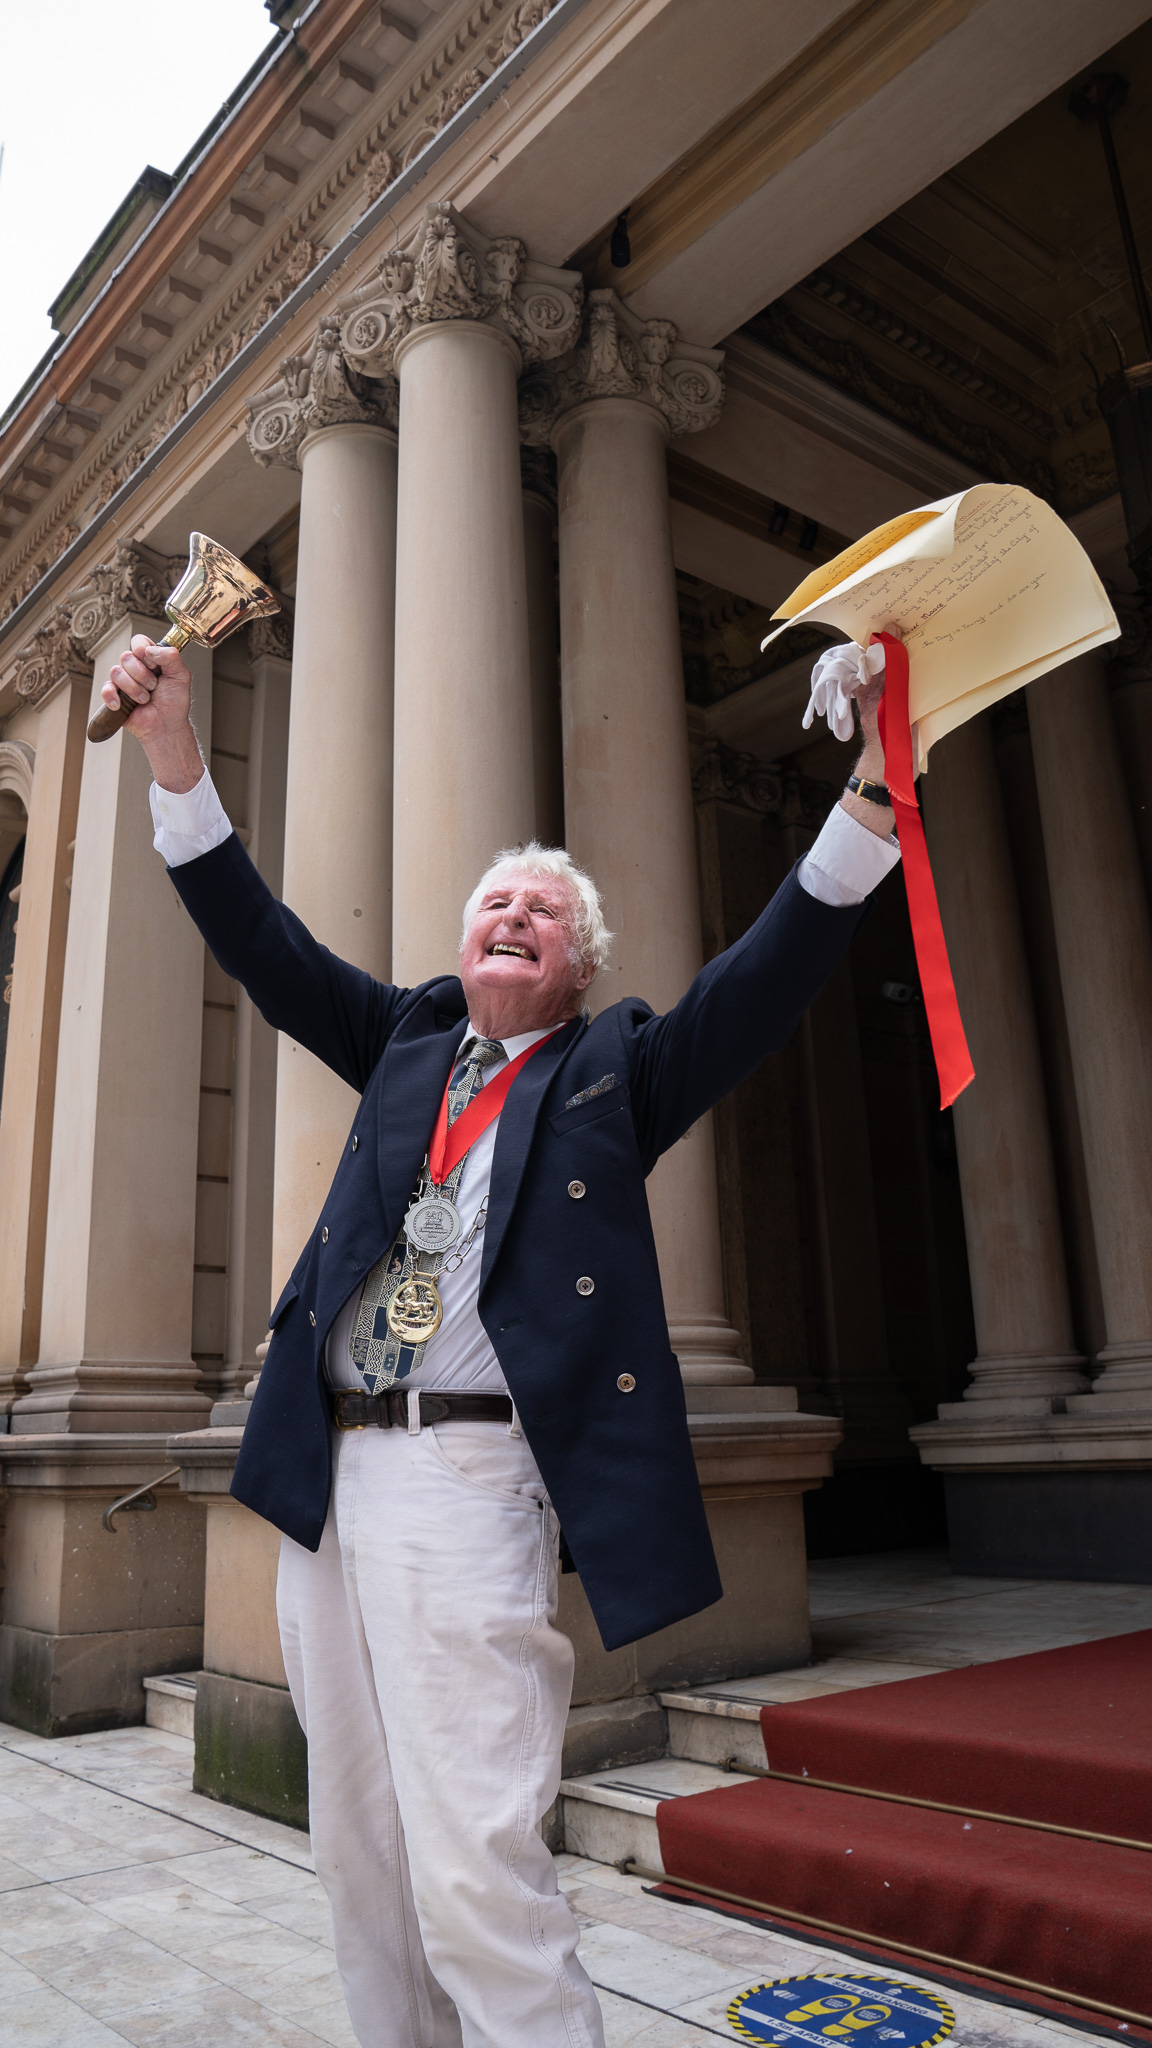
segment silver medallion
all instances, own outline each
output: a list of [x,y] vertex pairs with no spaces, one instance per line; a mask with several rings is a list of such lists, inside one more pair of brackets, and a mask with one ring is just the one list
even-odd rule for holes
[[408,1241],[417,1251],[436,1254],[449,1252],[457,1243],[463,1232],[463,1221],[454,1203],[441,1195],[431,1194],[415,1202],[404,1218],[404,1230]]

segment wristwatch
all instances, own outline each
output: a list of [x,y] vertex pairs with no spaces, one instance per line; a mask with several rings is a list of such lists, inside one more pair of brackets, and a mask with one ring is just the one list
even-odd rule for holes
[[883,807],[891,807],[891,797],[888,788],[883,784],[853,776],[848,777],[847,787],[849,791],[868,801]]

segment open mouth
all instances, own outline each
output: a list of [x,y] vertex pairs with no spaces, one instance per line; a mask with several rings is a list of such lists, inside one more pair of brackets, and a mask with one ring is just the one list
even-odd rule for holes
[[491,955],[507,955],[533,961],[536,957],[527,947],[507,942],[497,942],[489,949]]

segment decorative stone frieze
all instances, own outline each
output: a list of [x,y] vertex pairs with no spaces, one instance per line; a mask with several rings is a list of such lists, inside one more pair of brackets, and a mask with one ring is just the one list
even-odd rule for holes
[[666,418],[671,434],[680,436],[715,424],[723,403],[722,352],[682,342],[672,321],[638,319],[611,288],[589,292],[579,340],[564,360],[537,369],[521,380],[519,396],[521,436],[528,445],[547,446],[555,423],[563,414],[594,398],[625,397],[650,405]]
[[126,612],[154,618],[163,618],[165,603],[186,565],[184,556],[169,558],[139,543],[119,542],[110,561],[94,567],[77,600],[71,606],[71,634],[86,654]]
[[745,752],[732,749],[712,736],[692,746],[693,797],[697,807],[716,802],[777,818],[781,825],[819,831],[841,793],[839,788]]
[[414,239],[406,247],[389,251],[381,260],[377,278],[340,303],[341,339],[347,360],[355,370],[374,380],[392,377],[396,347],[409,333],[433,322],[464,319],[495,325],[515,342],[526,365],[562,356],[575,344],[584,290],[579,273],[538,264],[528,259],[524,244],[515,237],[488,238],[465,221],[448,201],[430,203]]
[[556,0],[521,0],[501,33],[486,44],[478,60],[456,76],[443,88],[404,147],[402,162],[405,167],[416,159],[440,130],[481,88],[499,67],[552,10]]
[[88,682],[92,674],[92,664],[73,627],[72,604],[55,604],[44,624],[33,634],[30,644],[18,652],[15,661],[15,689],[19,697],[37,709],[47,701],[57,689],[74,680]]
[[387,147],[380,146],[370,151],[365,163],[363,181],[363,201],[364,209],[371,205],[394,180],[401,169],[400,159]]
[[765,763],[753,754],[731,749],[715,738],[708,738],[694,751],[693,772],[693,795],[697,805],[718,801],[765,814],[780,812],[784,799],[784,776],[774,763]]
[[397,390],[391,379],[369,380],[349,365],[341,344],[339,319],[331,313],[321,317],[314,342],[303,356],[284,359],[277,383],[258,396],[249,408],[248,442],[255,459],[264,467],[276,462],[296,468],[301,444],[309,433],[340,424],[361,423],[394,428],[397,420]]

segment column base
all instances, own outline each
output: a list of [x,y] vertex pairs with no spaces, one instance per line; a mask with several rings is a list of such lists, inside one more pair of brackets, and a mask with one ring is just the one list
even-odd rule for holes
[[79,1361],[36,1367],[28,1375],[28,1390],[14,1403],[9,1416],[10,1435],[166,1432],[203,1426],[211,1407],[210,1396],[197,1390],[201,1371],[191,1359],[184,1365],[151,1364],[141,1361]]
[[951,1413],[910,1432],[924,1462],[944,1479],[953,1570],[983,1575],[1152,1583],[1152,1410],[1112,1412],[1082,1397],[1069,1397],[1068,1412],[976,1418],[985,1403],[949,1405]]
[[1068,1402],[1069,1412],[1096,1414],[1127,1412],[1152,1413],[1152,1344],[1146,1339],[1137,1342],[1107,1346],[1097,1357],[1098,1375],[1090,1389]]
[[0,1473],[7,1491],[5,1618],[0,1635],[0,1718],[49,1737],[144,1721],[143,1677],[199,1667],[203,1652],[204,1516],[170,1482],[116,1517],[111,1533],[103,1526],[102,1515],[117,1498],[153,1481],[171,1464],[163,1437],[102,1435],[0,1437]]
[[695,1323],[669,1325],[669,1340],[680,1365],[682,1377],[686,1385],[753,1385],[755,1380],[753,1369],[742,1359],[740,1335],[721,1317],[703,1319]]
[[724,1596],[712,1607],[623,1649],[605,1652],[577,1574],[561,1577],[558,1625],[572,1639],[576,1655],[573,1706],[620,1700],[689,1682],[698,1683],[804,1665],[811,1655],[803,1517],[803,1494],[828,1478],[841,1427],[836,1419],[799,1413],[780,1405],[792,1390],[770,1387],[710,1390],[687,1387],[690,1429]]
[[973,1382],[966,1390],[964,1400],[983,1407],[987,1401],[1054,1399],[1087,1391],[1090,1381],[1084,1356],[1080,1354],[1041,1354],[1023,1353],[998,1356],[979,1356],[968,1366]]
[[110,1630],[62,1635],[6,1624],[0,1628],[0,1719],[40,1736],[54,1738],[143,1723],[145,1719],[144,1677],[198,1668],[202,1657],[203,1631],[200,1626]]
[[307,1743],[286,1687],[204,1671],[197,1677],[193,1790],[203,1795],[305,1830],[308,1826]]
[[1152,1584],[1152,1470],[1046,1470],[949,1474],[945,1480],[952,1571],[980,1576],[1016,1577],[1139,1584]]

